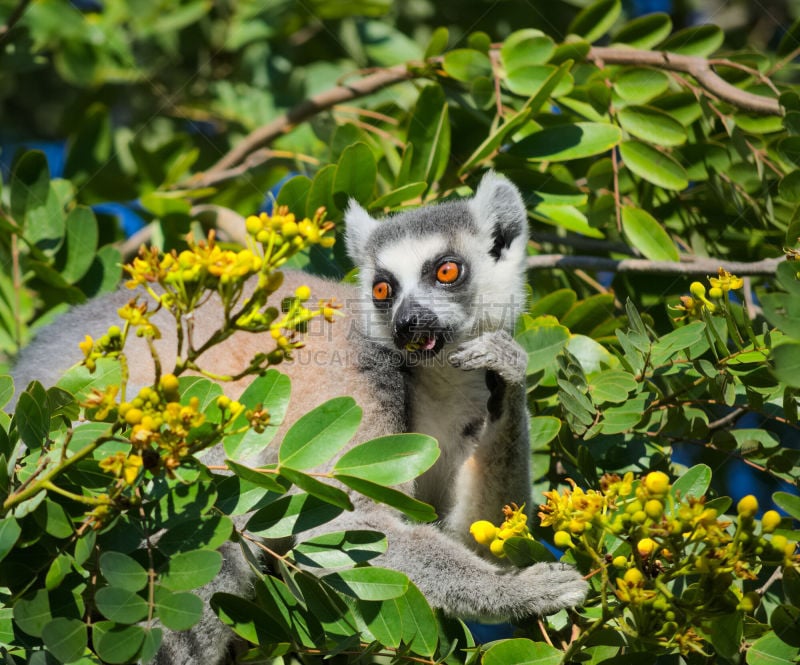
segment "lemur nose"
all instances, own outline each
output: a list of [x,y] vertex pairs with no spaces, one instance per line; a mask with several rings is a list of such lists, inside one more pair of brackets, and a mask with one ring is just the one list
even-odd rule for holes
[[423,337],[428,337],[440,328],[439,319],[433,311],[412,300],[402,302],[393,319],[392,328],[393,340],[398,348],[404,348],[408,343],[417,341]]

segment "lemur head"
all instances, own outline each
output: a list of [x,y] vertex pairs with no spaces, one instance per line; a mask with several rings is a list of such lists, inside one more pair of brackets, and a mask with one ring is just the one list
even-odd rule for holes
[[360,279],[364,300],[364,333],[370,338],[386,346],[427,357],[435,355],[448,343],[459,343],[485,332],[500,329],[511,330],[525,303],[525,264],[527,236],[527,216],[521,196],[515,186],[503,176],[490,172],[483,177],[473,198],[440,203],[400,213],[382,221],[375,220],[355,202],[351,202],[345,217],[347,252],[360,270]]

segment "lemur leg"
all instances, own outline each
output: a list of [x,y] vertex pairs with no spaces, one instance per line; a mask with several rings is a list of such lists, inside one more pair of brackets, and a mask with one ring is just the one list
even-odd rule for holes
[[525,569],[513,570],[496,565],[482,558],[463,544],[431,524],[411,524],[387,509],[369,504],[363,511],[361,504],[365,499],[354,497],[355,511],[343,514],[335,522],[336,527],[342,529],[370,529],[382,531],[388,540],[388,551],[374,560],[374,564],[403,572],[415,583],[431,605],[440,608],[451,616],[497,621],[516,620],[535,615],[547,614],[581,604],[585,599],[587,584],[578,571],[570,566],[558,563],[540,563]]
[[449,358],[452,365],[467,371],[484,371],[490,395],[487,405],[487,418],[477,446],[460,470],[455,489],[455,500],[446,521],[448,529],[460,535],[467,534],[471,523],[482,518],[497,522],[504,505],[511,503],[530,505],[530,465],[529,416],[527,411],[525,378],[528,356],[507,332],[498,331],[486,333],[461,345]]

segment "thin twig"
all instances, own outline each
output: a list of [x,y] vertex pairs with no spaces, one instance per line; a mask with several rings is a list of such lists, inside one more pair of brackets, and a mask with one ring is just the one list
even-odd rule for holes
[[703,276],[716,274],[720,267],[738,276],[751,275],[773,275],[780,263],[784,261],[785,257],[771,258],[753,262],[740,262],[709,258],[694,258],[683,262],[655,261],[644,259],[614,259],[602,257],[555,254],[546,254],[528,257],[527,270],[553,269],[606,271],[620,273],[668,274],[692,276]]
[[339,104],[366,96],[394,84],[419,76],[404,64],[377,71],[358,80],[337,86],[312,97],[292,108],[284,115],[253,131],[209,169],[208,175],[222,170],[226,170],[241,163],[252,152],[269,145],[273,140],[286,133],[296,126],[321,112]]
[[[592,47],[586,57],[588,61],[600,61],[606,64],[610,64],[650,66],[669,71],[680,72],[691,75],[706,92],[719,99],[729,103],[744,111],[764,115],[784,115],[778,100],[748,92],[732,85],[716,74],[710,61],[704,57],[682,55],[669,52],[607,47]],[[728,61],[715,59],[713,64],[736,66]]]
[[20,0],[20,1],[9,16],[5,24],[0,27],[0,43],[6,39],[15,25],[21,20],[24,15],[31,0]]

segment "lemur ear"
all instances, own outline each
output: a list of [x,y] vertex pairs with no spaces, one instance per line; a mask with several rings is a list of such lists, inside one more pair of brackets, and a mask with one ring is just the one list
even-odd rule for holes
[[496,260],[518,240],[522,246],[527,240],[527,213],[521,196],[515,185],[505,177],[489,170],[483,177],[470,204],[471,209],[477,223],[482,230],[494,240],[490,253]]
[[345,213],[345,238],[347,253],[355,265],[362,265],[367,241],[379,222],[371,217],[366,210],[352,198]]

